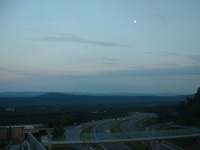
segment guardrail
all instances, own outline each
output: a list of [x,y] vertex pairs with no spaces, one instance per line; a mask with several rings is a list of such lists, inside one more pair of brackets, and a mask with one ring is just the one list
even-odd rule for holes
[[178,129],[176,130],[157,130],[154,132],[154,136],[149,136],[147,132],[145,131],[130,132],[114,133],[96,133],[96,138],[94,138],[93,134],[84,134],[81,138],[81,139],[72,140],[60,139],[52,139],[51,145],[52,144],[73,144],[92,143],[103,143],[116,142],[135,141],[142,141],[160,139],[172,139],[176,138],[195,137],[200,137],[200,129]]
[[30,132],[28,135],[27,141],[29,145],[31,150],[46,150],[46,148],[40,143],[38,141]]

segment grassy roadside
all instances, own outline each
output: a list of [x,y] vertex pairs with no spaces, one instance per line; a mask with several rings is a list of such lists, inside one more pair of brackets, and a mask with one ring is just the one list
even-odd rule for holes
[[[187,138],[183,139],[175,139],[167,140],[165,141],[169,141],[168,142],[183,148],[187,150],[196,150],[195,144],[196,140],[195,138]],[[136,125],[139,129],[143,129],[155,123],[156,119],[155,121],[155,118],[145,118],[142,120],[137,122]],[[161,124],[155,129],[158,130],[173,130],[182,129],[184,128],[177,127],[173,127],[168,124]]]
[[129,147],[134,150],[149,150],[151,149],[147,146],[139,142],[127,142],[123,143],[125,144]]
[[186,150],[197,150],[198,149],[197,144],[197,139],[193,137],[189,137],[191,138],[177,139],[168,140],[169,142],[176,145],[181,147]]
[[[127,142],[123,143],[125,144],[129,147],[134,150],[149,150],[149,147],[145,145],[140,142]],[[122,120],[120,121],[116,121],[112,124],[110,128],[111,132],[122,132],[121,127],[120,129],[120,124],[128,120]],[[142,126],[145,126],[146,121],[140,120],[142,121],[141,124],[138,120],[138,122],[140,125],[142,129]],[[126,137],[127,137],[125,134],[123,135]]]
[[[120,120],[122,121],[114,121],[111,126],[110,129],[111,132],[116,133],[122,132],[121,127],[120,129],[120,124],[124,122],[125,121]],[[118,135],[115,135],[116,138],[122,138],[127,138],[127,136],[128,135],[125,134],[121,135],[118,137]]]
[[156,119],[157,118],[149,117],[145,117],[145,118],[141,120],[136,122],[136,127],[140,130],[142,130],[149,126],[153,125],[154,123],[155,125]]
[[[83,128],[80,134],[80,138],[83,139],[87,138],[87,135],[91,133],[93,133],[93,128],[94,130],[95,125],[89,125],[91,126],[87,126]],[[96,150],[98,150],[98,148],[97,144],[90,144],[89,146]],[[90,138],[90,137],[89,136],[89,138]]]
[[87,126],[83,128],[79,136],[80,136],[81,139],[83,139],[89,134],[93,132],[94,125],[89,125],[91,126]]
[[[156,118],[150,117],[145,117],[145,118],[136,122],[136,126],[138,129],[139,130],[143,130],[147,127],[154,124],[156,122]],[[142,144],[144,143],[138,142],[131,142],[133,143],[129,142],[124,143],[126,144],[130,147],[135,150],[149,150],[150,148],[146,145]]]
[[120,123],[121,125],[122,121],[114,121],[111,126],[110,129],[111,132],[122,132],[120,128]]
[[[189,138],[175,139],[169,139],[165,141],[169,141],[167,142],[171,143],[180,147],[186,150],[194,150],[198,149],[196,145],[197,145],[197,139],[193,137],[187,137]],[[173,130],[182,129],[186,129],[186,128],[179,126],[181,127],[172,126],[169,124],[163,124],[159,125],[157,128],[156,126],[156,130]]]
[[76,149],[71,147],[65,146],[58,146],[60,147],[55,147],[51,149],[53,150],[78,150]]

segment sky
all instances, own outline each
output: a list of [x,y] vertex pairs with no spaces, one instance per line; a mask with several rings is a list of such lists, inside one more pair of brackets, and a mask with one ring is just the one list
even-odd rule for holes
[[106,93],[195,93],[197,88],[200,87],[200,0],[0,0],[0,92],[34,92],[44,91],[61,92]]

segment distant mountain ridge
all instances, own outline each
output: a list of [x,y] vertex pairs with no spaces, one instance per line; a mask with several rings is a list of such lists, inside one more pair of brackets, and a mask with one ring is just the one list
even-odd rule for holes
[[[61,97],[69,95],[64,93],[50,92],[51,93],[46,93],[39,96],[40,97]],[[70,94],[70,95],[74,95],[75,94]]]
[[40,96],[48,94],[64,94],[81,95],[98,96],[172,96],[187,95],[192,95],[190,94],[171,93],[89,93],[73,92],[0,92],[0,97],[29,97]]
[[36,96],[24,97],[18,97],[20,96],[14,97],[0,97],[0,106],[3,107],[9,107],[30,106],[75,106],[79,105],[83,106],[100,105],[98,104],[104,105],[121,104],[128,104],[132,103],[137,104],[154,104],[159,102],[172,103],[176,103],[185,100],[186,96],[188,96],[189,95],[173,96],[126,96],[120,95],[122,96],[115,95],[117,96],[103,95],[98,96],[94,95],[82,95],[70,94],[60,93],[50,92],[52,93],[47,93]]
[[42,95],[48,92],[0,92],[0,97],[30,97]]

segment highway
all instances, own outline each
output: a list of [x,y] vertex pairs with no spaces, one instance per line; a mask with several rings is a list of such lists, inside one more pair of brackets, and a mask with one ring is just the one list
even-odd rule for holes
[[[103,137],[98,134],[99,133],[106,133],[106,129],[107,131],[115,121],[116,122],[118,120],[123,122],[120,125],[120,129],[121,127],[122,132],[131,133],[129,132],[134,132],[139,129],[137,129],[135,123],[140,120],[144,119],[145,117],[154,116],[155,116],[154,114],[146,113],[137,113],[137,115],[129,117],[114,119],[112,119],[104,121],[98,123],[93,130],[93,132],[95,139],[102,140],[100,139],[110,138],[115,139],[115,138],[111,133],[107,133],[106,137],[105,136]],[[122,143],[107,143],[105,144],[99,144],[98,147],[99,149],[104,150],[133,150],[126,145]]]
[[[66,140],[71,141],[77,141],[81,138],[79,136],[84,126],[96,125],[95,126],[93,129],[93,138],[98,139],[96,140],[101,140],[109,138],[115,139],[115,138],[111,133],[107,133],[106,132],[106,130],[110,128],[113,123],[114,122],[118,120],[108,119],[104,119],[106,120],[102,120],[94,122],[86,123],[82,125],[77,126],[70,128],[66,128],[65,131]],[[98,149],[101,150],[133,150],[129,148],[129,147],[122,143],[106,143],[102,144],[97,144]],[[127,117],[123,124],[122,125],[122,131],[125,132],[132,132],[132,130],[130,130],[130,126],[133,127],[135,127],[135,122],[139,120],[144,118],[147,114],[144,115],[143,112],[136,117]],[[78,149],[83,149],[83,145],[79,144],[81,145],[74,145],[72,146]],[[103,136],[100,134],[97,133],[106,133],[106,134]],[[90,147],[88,148],[92,150],[94,148],[92,148]],[[121,117],[120,119],[122,119]]]
[[[135,124],[137,124],[135,123],[143,118],[148,117],[156,117],[152,114],[143,113],[139,113],[139,115],[138,113],[136,117],[135,115],[135,119],[132,119],[128,121],[121,124],[120,125],[121,130],[126,133],[134,132],[138,131],[138,129]],[[176,146],[176,145],[170,143],[166,141],[163,141],[160,148],[162,150],[181,150],[181,148]],[[152,126],[146,129],[147,135],[149,135],[151,137],[155,136],[156,125]],[[144,142],[140,142],[146,145],[148,144],[147,142],[143,141]],[[159,142],[155,140],[155,144],[157,142]],[[128,137],[128,134],[127,135]]]
[[[168,142],[169,141],[163,140],[161,144],[160,145],[160,150],[184,150],[182,148],[177,146],[173,144]],[[156,131],[157,126],[160,126],[158,125],[155,125],[148,127],[146,130],[148,136],[151,137],[155,137],[156,135],[155,131]],[[156,144],[157,142],[157,145],[159,141],[158,140],[154,140],[153,142],[152,140],[152,144]]]
[[[82,126],[74,126],[76,127],[66,128],[65,129],[65,134],[66,140],[70,141],[74,141],[79,140],[79,136],[82,130]],[[71,145],[71,147],[78,149],[84,149],[84,145],[82,144],[77,144],[75,145]]]
[[[50,142],[54,145],[71,144],[77,144],[81,145],[82,143],[82,148],[78,148],[83,150],[83,144],[89,144],[89,146],[91,146],[90,144],[96,144],[100,150],[131,150],[127,146],[122,143],[125,142],[142,141],[145,143],[144,141],[149,141],[151,144],[151,146],[161,147],[161,149],[166,150],[172,150],[179,149],[179,148],[175,146],[175,147],[165,141],[167,139],[183,138],[190,137],[199,137],[200,135],[200,129],[196,128],[169,130],[156,130],[156,125],[152,126],[146,130],[143,130],[139,131],[135,124],[136,124],[136,122],[147,117],[151,117],[155,116],[153,114],[145,113],[137,113],[137,115],[134,115],[130,117],[115,119],[107,119],[88,123],[70,128],[66,128],[66,139],[62,140],[63,139],[55,139]],[[120,123],[120,127],[122,131],[117,133],[112,132],[106,132],[106,130],[110,128],[113,123],[113,122],[118,123]],[[93,131],[92,133],[85,134],[85,136],[80,138],[79,136],[82,129],[87,126],[91,126],[92,125],[94,126]],[[92,147],[87,147],[91,150],[95,150]],[[155,142],[158,141],[158,143]]]
[[[118,120],[124,120],[122,121],[121,122],[120,127],[123,133],[131,133],[137,131],[138,129],[135,124],[136,124],[136,122],[145,118],[146,117],[155,117],[155,114],[145,113],[136,113],[136,114],[130,117],[114,119],[107,119],[94,122],[87,123],[82,125],[71,128],[66,129],[66,139],[70,141],[80,140],[79,139],[81,138],[79,136],[84,126],[96,125],[95,126],[93,129],[93,138],[97,140],[111,139],[115,139],[115,138],[111,133],[106,133],[106,131],[106,130],[110,129],[111,125]],[[130,148],[126,145],[122,143],[100,143],[102,144],[97,144],[98,149],[101,150],[133,150]],[[78,149],[83,149],[83,145],[78,145],[72,146]],[[107,134],[102,135],[98,133],[105,133]],[[91,148],[90,146],[89,149],[93,150],[92,146]]]
[[[111,118],[110,120],[104,121],[101,122],[97,124],[93,130],[93,133],[96,139],[103,139],[101,140],[105,139],[105,135],[104,137],[98,135],[98,133],[106,133],[106,130],[109,129],[113,122],[113,121]],[[98,148],[101,150],[132,150],[124,144],[122,143],[107,143],[105,144],[98,144]],[[111,133],[107,133],[106,138],[108,137],[113,139],[115,138]]]
[[134,132],[139,130],[136,126],[136,122],[138,122],[140,120],[144,119],[146,117],[152,117],[154,116],[148,113],[138,113],[136,114],[135,115],[135,116],[130,117],[126,119],[128,121],[124,121],[124,122],[120,124],[120,129],[121,127],[122,132],[128,133],[130,132]]
[[[123,132],[128,136],[130,135],[126,133],[134,133],[139,130],[137,126],[136,125],[137,122],[145,118],[146,117],[155,117],[155,115],[153,114],[141,113],[137,113],[137,114],[125,122],[124,122],[120,124],[120,128],[122,131]],[[142,144],[147,145],[149,144],[145,141],[141,141]]]
[[67,128],[65,129],[65,133],[66,139],[70,141],[71,139],[71,141],[75,140],[79,140],[79,136],[82,130],[82,126],[76,126],[72,128]]

